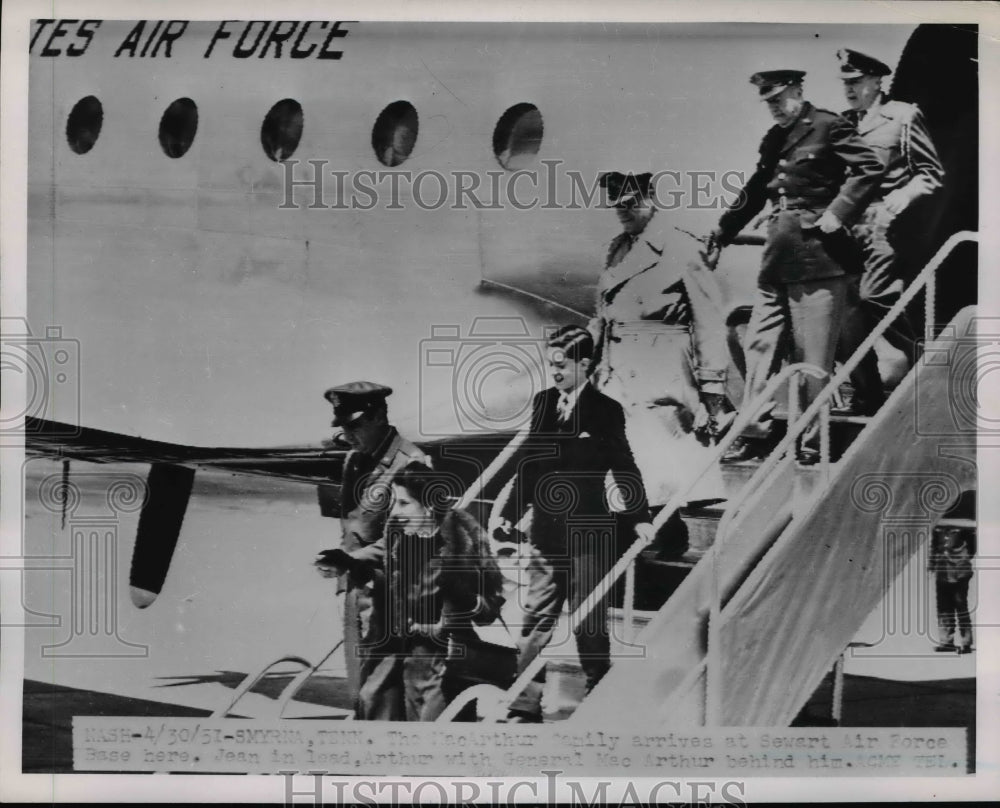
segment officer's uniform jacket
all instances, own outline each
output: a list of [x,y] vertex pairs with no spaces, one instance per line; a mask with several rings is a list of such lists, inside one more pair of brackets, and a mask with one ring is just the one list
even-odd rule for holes
[[812,227],[827,209],[846,226],[851,225],[879,191],[885,170],[874,149],[862,141],[848,120],[830,111],[816,108],[806,101],[797,120],[788,129],[775,125],[765,134],[760,147],[760,158],[755,171],[744,187],[735,203],[721,216],[719,224],[721,242],[726,245],[770,200],[773,206],[759,279],[763,283],[793,283],[827,279],[844,275],[846,271],[860,271],[860,256],[853,254],[849,236],[845,230],[827,235]]
[[370,558],[374,562],[381,561],[384,556],[384,544],[380,542],[392,503],[391,486],[393,479],[405,466],[414,461],[430,465],[428,459],[420,449],[391,428],[384,450],[374,462],[361,452],[353,451],[346,456],[342,479],[341,502],[342,549],[359,558]]
[[862,140],[874,149],[887,169],[881,183],[879,196],[884,197],[893,191],[902,190],[907,197],[907,206],[918,198],[932,193],[942,186],[944,172],[922,113],[916,105],[888,99],[883,95],[880,101],[872,106],[858,122],[859,110],[846,110],[843,117],[857,124],[857,131]]

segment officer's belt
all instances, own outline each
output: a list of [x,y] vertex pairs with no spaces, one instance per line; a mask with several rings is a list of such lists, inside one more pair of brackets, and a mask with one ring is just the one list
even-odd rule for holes
[[608,324],[612,340],[617,341],[626,336],[636,336],[646,334],[678,334],[689,335],[692,327],[688,324],[670,324],[657,320],[636,320],[632,321],[613,321]]
[[790,210],[824,208],[826,207],[836,198],[832,196],[828,197],[796,197],[779,196],[771,198],[771,202],[776,210]]

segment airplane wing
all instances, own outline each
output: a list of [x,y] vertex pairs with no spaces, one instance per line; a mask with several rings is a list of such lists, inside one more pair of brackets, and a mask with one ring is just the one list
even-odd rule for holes
[[[262,475],[316,485],[321,515],[339,517],[340,477],[347,449],[325,445],[266,448],[198,447],[153,440],[26,416],[24,428],[26,453],[33,456],[44,456],[64,460],[64,475],[69,476],[69,460],[97,463],[128,462],[149,464],[145,499],[140,514],[129,579],[131,599],[138,608],[146,608],[155,601],[163,587],[181,531],[197,469],[210,469],[241,474]],[[420,445],[434,460],[435,467],[456,474],[469,486],[514,433],[499,432],[485,436],[476,434],[443,437]]]
[[322,445],[297,447],[265,448],[238,448],[196,447],[153,440],[85,427],[79,427],[29,416],[25,418],[26,451],[30,454],[100,463],[115,462],[130,462],[208,468],[246,474],[259,474],[312,483],[326,483],[338,478],[346,449],[329,448]]
[[95,463],[126,462],[150,464],[145,498],[140,515],[129,578],[131,599],[138,608],[145,608],[153,603],[163,587],[178,540],[190,497],[196,469],[207,468],[244,474],[265,475],[314,484],[318,488],[321,513],[336,516],[340,490],[335,481],[339,478],[346,450],[317,446],[274,448],[234,448],[196,447],[153,440],[31,417],[25,417],[25,449],[29,455],[54,457],[64,460],[64,476],[69,477],[69,461],[78,460]]

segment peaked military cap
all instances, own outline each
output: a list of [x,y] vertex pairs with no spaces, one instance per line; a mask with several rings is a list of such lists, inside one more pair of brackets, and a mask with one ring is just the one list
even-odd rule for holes
[[840,78],[845,79],[856,78],[865,75],[880,77],[887,75],[892,72],[888,65],[875,58],[851,49],[844,48],[837,51],[837,57],[840,61]]
[[618,172],[608,172],[601,175],[599,179],[600,187],[608,189],[608,204],[612,206],[622,205],[638,196],[647,197],[651,195],[652,189],[652,173],[630,174],[625,174]]
[[799,70],[782,69],[782,70],[761,71],[753,74],[750,78],[750,82],[757,86],[761,100],[768,100],[789,86],[801,84],[806,72]]
[[350,422],[371,410],[383,404],[392,391],[390,387],[367,381],[356,381],[327,389],[324,393],[324,397],[334,406],[334,426],[339,426]]

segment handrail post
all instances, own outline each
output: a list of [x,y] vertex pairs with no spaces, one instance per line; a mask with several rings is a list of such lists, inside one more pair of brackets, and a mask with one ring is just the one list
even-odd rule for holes
[[[821,418],[821,455],[825,453],[828,468],[829,448],[829,399],[887,329],[890,321],[896,318],[914,298],[921,286],[931,286],[934,272],[956,245],[964,241],[978,241],[978,234],[962,231],[951,236],[879,323],[804,411],[802,418]],[[783,374],[770,380],[759,398],[748,407],[742,407],[729,432],[716,448],[716,453],[684,487],[674,495],[653,522],[654,531],[658,530],[684,502],[687,495],[710,468],[716,464],[766,401],[776,394]],[[586,617],[599,599],[607,596],[611,588],[621,575],[635,574],[631,567],[645,544],[636,540],[591,592],[598,598],[588,598],[570,614],[570,623],[574,624]],[[741,501],[745,501],[748,489],[759,485],[761,480],[772,472],[780,459],[804,430],[806,421],[796,425],[789,424],[788,433],[741,491]],[[712,546],[712,589],[710,609],[708,654],[721,655],[717,635],[721,613],[719,593],[717,545]],[[501,709],[523,690],[546,662],[541,652],[521,673],[512,685],[497,698],[493,709]],[[711,721],[718,722],[721,710],[720,693],[708,685],[709,678],[719,681],[722,667],[716,662],[706,673],[706,714]],[[731,503],[720,525],[719,532],[722,536],[739,504]],[[490,475],[484,474],[466,496],[473,490],[481,489]],[[933,308],[935,291],[931,288],[927,297],[928,310]],[[817,369],[808,365],[810,374]],[[797,367],[790,376],[800,371]]]
[[787,421],[788,429],[791,430],[799,415],[799,404],[801,400],[801,386],[804,381],[803,374],[796,370],[789,380],[788,389],[788,416]]
[[830,477],[831,435],[831,410],[829,401],[827,399],[820,410],[819,418],[820,424],[820,455],[821,471],[824,482],[828,482]]
[[[936,275],[932,273],[927,279],[925,287],[925,335],[928,340],[932,340],[936,334]],[[912,356],[907,358],[912,360]]]
[[623,610],[624,631],[623,634],[628,644],[633,644],[637,633],[634,626],[635,594],[636,560],[632,560],[629,564],[625,572],[625,586]]
[[710,554],[711,573],[710,578],[710,606],[708,614],[705,684],[705,726],[716,727],[721,725],[722,658],[719,631],[721,616],[721,596],[719,576],[719,544],[713,544]]

